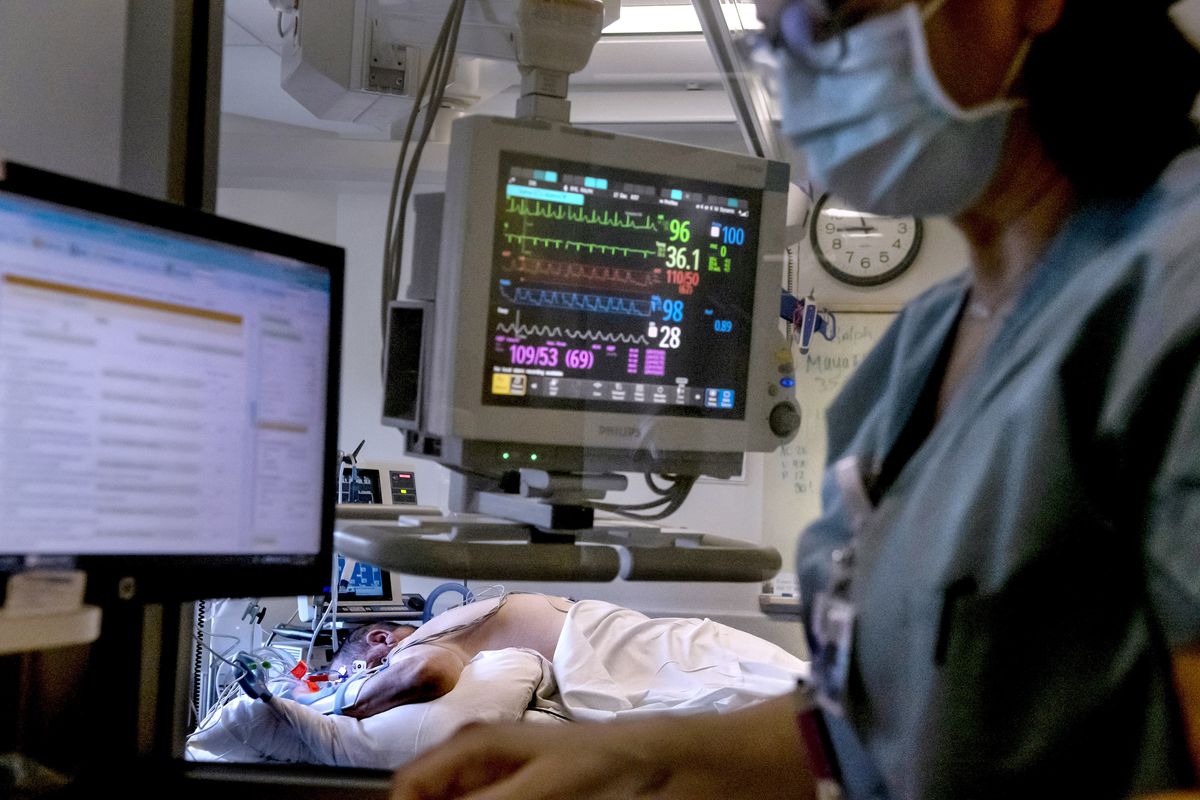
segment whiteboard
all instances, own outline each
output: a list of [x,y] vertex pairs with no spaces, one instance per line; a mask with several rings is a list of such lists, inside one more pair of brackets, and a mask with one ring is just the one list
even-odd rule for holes
[[801,426],[794,440],[764,458],[764,539],[784,555],[783,573],[793,571],[796,540],[799,533],[819,516],[821,483],[826,457],[826,410],[853,372],[883,335],[897,314],[891,311],[836,311],[837,337],[830,343],[819,336],[815,337],[807,354],[801,354],[797,343],[793,341],[793,357],[796,369],[796,400],[801,410]]

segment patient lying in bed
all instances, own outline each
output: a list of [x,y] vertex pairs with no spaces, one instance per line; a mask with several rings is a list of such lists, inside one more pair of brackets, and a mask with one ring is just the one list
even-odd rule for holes
[[362,661],[370,669],[387,661],[387,666],[363,686],[354,705],[345,710],[346,715],[361,719],[403,704],[433,700],[453,690],[467,664],[482,652],[516,647],[533,650],[552,663],[568,612],[572,604],[570,600],[538,594],[507,594],[497,599],[481,601],[446,611],[420,628],[383,622],[357,628],[337,652],[331,666],[351,669],[354,661]]
[[447,738],[470,721],[518,721],[558,725],[573,719],[605,719],[641,714],[728,711],[790,691],[808,665],[770,642],[705,619],[655,619],[605,602],[515,594],[447,611],[415,631],[407,626],[373,625],[361,629],[340,650],[335,663],[387,664],[362,684],[338,715],[320,704],[307,705],[278,697],[268,703],[243,697],[227,704],[188,739],[188,757],[197,760],[278,761],[392,769]]

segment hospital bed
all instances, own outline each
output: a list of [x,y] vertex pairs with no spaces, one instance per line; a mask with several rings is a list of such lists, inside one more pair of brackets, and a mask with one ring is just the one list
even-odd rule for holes
[[224,704],[200,724],[188,739],[186,757],[193,761],[239,763],[304,763],[329,766],[392,769],[453,735],[464,723],[478,721],[561,725],[576,720],[606,720],[649,714],[689,714],[707,711],[726,712],[790,691],[807,672],[807,664],[769,642],[707,619],[652,619],[635,611],[600,601],[584,600],[571,606],[552,663],[532,650],[517,648],[482,652],[468,664],[454,690],[432,701],[400,706],[362,720],[332,713],[333,697],[309,705],[277,696],[268,702],[241,695]]

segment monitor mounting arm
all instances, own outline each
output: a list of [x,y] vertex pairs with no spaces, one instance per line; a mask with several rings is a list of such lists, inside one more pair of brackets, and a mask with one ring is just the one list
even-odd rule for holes
[[570,102],[566,99],[570,74],[582,70],[587,64],[605,21],[605,3],[599,0],[517,0],[514,18],[516,23],[514,42],[518,66],[521,73],[521,96],[517,104],[517,118],[536,119],[569,123]]
[[452,491],[450,506],[493,517],[498,517],[531,526],[541,531],[576,531],[591,528],[594,523],[593,501],[602,500],[608,491],[624,491],[628,485],[627,477],[618,473],[564,473],[522,468],[510,474],[511,480],[498,487],[495,482],[468,474],[455,473],[451,483]]
[[763,582],[774,576],[782,565],[781,555],[773,548],[690,530],[669,528],[652,522],[611,517],[594,517],[590,502],[626,487],[626,476],[614,473],[557,473],[520,469],[520,491],[496,491],[495,483],[469,473],[452,472],[450,506],[464,500],[472,512],[395,518],[395,512],[380,514],[375,521],[340,519],[334,540],[339,553],[401,572],[475,580],[610,581],[618,579],[638,581]]

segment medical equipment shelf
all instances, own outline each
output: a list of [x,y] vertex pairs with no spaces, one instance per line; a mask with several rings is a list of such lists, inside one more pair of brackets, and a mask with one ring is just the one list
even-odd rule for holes
[[597,518],[592,529],[546,532],[511,520],[472,514],[451,514],[443,516],[393,517],[391,524],[340,520],[335,530],[335,548],[345,555],[407,574],[482,580],[612,581],[618,578],[631,581],[760,582],[771,579],[783,562],[777,550],[723,537],[626,520]]

